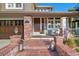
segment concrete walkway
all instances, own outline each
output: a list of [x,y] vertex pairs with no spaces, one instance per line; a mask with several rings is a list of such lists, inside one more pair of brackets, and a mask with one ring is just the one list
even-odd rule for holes
[[8,39],[0,39],[0,49],[6,46],[10,43],[10,40]]

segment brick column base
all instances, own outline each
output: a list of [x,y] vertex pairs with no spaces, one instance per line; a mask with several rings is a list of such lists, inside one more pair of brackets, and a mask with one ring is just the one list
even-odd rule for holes
[[30,39],[31,38],[32,28],[32,18],[29,16],[24,16],[24,39],[25,41]]
[[21,40],[21,35],[12,35],[14,36],[10,36],[11,44],[14,45],[18,45],[20,38]]

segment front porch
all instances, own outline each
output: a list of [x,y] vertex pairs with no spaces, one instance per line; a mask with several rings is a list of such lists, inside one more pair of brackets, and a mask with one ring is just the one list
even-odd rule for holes
[[[12,35],[14,34],[15,27],[18,27],[18,34],[22,35],[23,33],[25,38],[25,36],[27,36],[27,34],[31,36],[29,37],[38,36],[54,36],[55,34],[55,30],[56,32],[59,27],[61,27],[64,31],[64,28],[69,28],[76,34],[74,35],[79,35],[79,33],[76,33],[79,31],[78,26],[79,28],[78,24],[78,20],[76,23],[75,21],[76,25],[75,23],[74,25],[74,21],[78,18],[79,14],[77,13],[54,13],[50,12],[52,13],[48,12],[29,12],[21,11],[23,12],[16,11],[18,12],[10,11],[1,11],[0,14],[1,14],[0,17],[0,21],[1,25],[0,26],[0,33],[1,31],[0,35],[0,39],[1,37],[4,38],[4,34],[6,38],[8,38]],[[8,12],[8,16],[7,14]],[[26,34],[25,33],[26,31]]]
[[42,18],[41,17],[39,18],[32,18],[32,35],[35,36],[52,36],[56,33],[54,32],[60,27],[57,27],[61,25],[61,18],[57,17],[59,18],[55,17],[57,18],[54,17],[48,18],[49,17],[45,18],[46,17]]
[[[9,53],[8,55],[15,55],[11,53],[14,53],[12,52],[16,53],[15,48],[15,46],[17,51],[18,43],[18,42],[20,39],[23,39],[24,43],[24,46],[25,50],[21,52],[19,51],[20,52],[16,54],[19,55],[29,55],[32,51],[34,53],[30,55],[37,55],[38,52],[38,55],[43,55],[43,53],[47,52],[46,53],[46,55],[50,55],[49,53],[48,46],[51,40],[54,40],[53,37],[55,35],[55,31],[59,28],[59,26],[64,30],[62,31],[64,35],[64,31],[66,28],[70,28],[70,29],[72,28],[71,21],[74,17],[79,16],[79,14],[77,13],[48,13],[44,12],[46,13],[42,13],[36,12],[37,13],[33,12],[28,13],[30,12],[26,13],[27,12],[21,12],[17,13],[19,12],[15,12],[11,13],[13,12],[8,12],[8,16],[6,11],[6,13],[4,12],[2,12],[0,16],[1,17],[2,15],[3,19],[5,15],[7,18],[7,16],[11,18],[11,17],[15,18],[16,16],[18,17],[16,18],[21,17],[22,23],[23,24],[19,24],[19,23],[15,21],[17,24],[16,24],[17,26],[20,25],[23,27],[21,28],[22,27],[18,28],[21,29],[21,33],[20,36],[14,34],[11,38],[11,34],[10,37],[11,42],[9,47],[8,48],[6,47],[5,46],[6,50],[3,48],[1,51],[1,55],[7,55],[7,53]],[[61,48],[63,46],[64,48],[64,45],[62,45],[60,43],[63,41],[59,41],[62,39],[58,39],[57,44],[58,45],[60,44],[61,47],[60,46],[60,49],[56,48],[60,51],[61,54]],[[43,48],[44,49],[47,51],[44,52]],[[6,53],[3,51],[7,51]],[[42,51],[39,50],[42,49]],[[72,55],[74,54],[69,54]],[[15,19],[17,20],[19,19]],[[10,51],[9,49],[10,47]],[[30,50],[31,52],[29,52]],[[22,35],[22,38],[21,37]],[[65,52],[65,49],[64,50]]]
[[[35,36],[39,37],[40,36],[54,36],[56,31],[61,28],[62,28],[62,30],[61,34],[64,34],[64,30],[68,31],[69,30],[73,33],[74,33],[75,36],[79,36],[79,32],[78,34],[79,28],[79,23],[77,19],[79,17],[75,18],[77,17],[44,17],[36,18],[32,17],[32,37]],[[77,21],[76,22],[76,20],[77,20]]]

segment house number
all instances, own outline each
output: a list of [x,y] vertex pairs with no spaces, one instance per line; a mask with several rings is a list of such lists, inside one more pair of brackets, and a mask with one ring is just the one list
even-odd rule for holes
[[25,23],[31,23],[29,21],[25,21]]

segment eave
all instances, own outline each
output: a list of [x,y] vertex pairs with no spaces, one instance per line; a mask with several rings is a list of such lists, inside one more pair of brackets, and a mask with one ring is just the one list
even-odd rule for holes
[[10,17],[17,17],[22,16],[20,17],[26,16],[39,17],[79,17],[79,13],[73,13],[67,12],[69,13],[59,12],[41,12],[29,11],[0,11],[0,17],[5,17],[3,16]]

